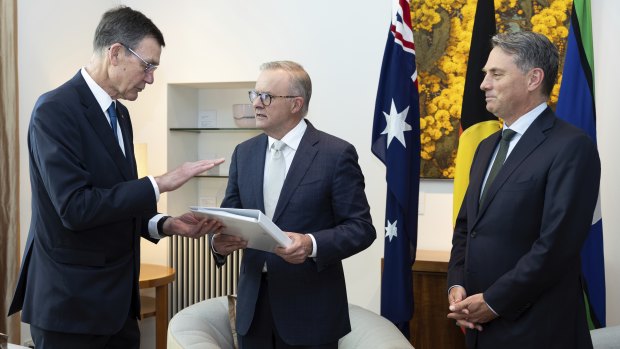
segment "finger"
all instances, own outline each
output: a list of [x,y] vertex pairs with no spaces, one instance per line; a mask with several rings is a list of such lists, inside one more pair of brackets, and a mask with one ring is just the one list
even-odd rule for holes
[[463,327],[470,329],[475,329],[475,324],[469,321],[463,319],[461,320],[457,320],[457,325]]
[[221,233],[216,233],[213,238],[215,240],[213,241],[232,242],[239,242],[244,241],[243,239],[237,236]]
[[456,320],[463,320],[467,319],[467,315],[462,313],[449,313],[447,316],[448,318]]
[[467,303],[464,301],[459,301],[461,302],[456,302],[452,304],[449,306],[449,310],[453,312],[464,312],[469,313],[468,308],[467,310],[468,303]]
[[247,242],[243,241],[240,242],[219,244],[215,246],[216,250],[223,254],[228,254],[240,249],[246,248],[247,244]]
[[219,222],[215,220],[207,220],[202,223],[204,229],[206,229],[210,231],[214,231],[220,229],[222,226],[223,225]]
[[207,160],[201,160],[194,163],[198,169],[205,168],[210,169],[223,163],[224,162],[224,158],[219,158],[221,159]]

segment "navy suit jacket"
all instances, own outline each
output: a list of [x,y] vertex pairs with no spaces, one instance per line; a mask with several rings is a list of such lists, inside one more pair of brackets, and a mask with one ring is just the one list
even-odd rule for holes
[[112,133],[110,125],[79,71],[73,78],[61,86],[41,96],[34,107],[28,132],[29,159],[32,196],[32,218],[16,291],[8,314],[22,310],[23,321],[47,330],[63,332],[108,335],[119,331],[129,316],[138,317],[140,310],[138,289],[140,234],[148,236],[146,221],[156,214],[156,202],[153,186],[148,178],[138,179],[133,150],[132,126],[127,109],[117,102],[118,118],[123,136],[126,158]]
[[[248,248],[244,251],[238,288],[237,315],[237,330],[242,336],[247,333],[251,325],[260,284],[263,265],[267,263],[269,277],[268,292],[275,324],[279,334],[288,343],[294,345],[315,345],[334,342],[350,331],[348,305],[342,260],[367,248],[376,237],[364,191],[364,178],[357,161],[357,153],[352,145],[340,139],[317,130],[307,120],[308,126],[297,150],[285,180],[272,220],[284,231],[313,234],[317,244],[317,258],[309,258],[302,264],[290,264],[277,255]],[[268,140],[265,133],[237,145],[232,157],[228,185],[222,207],[228,207],[264,210],[263,193],[263,173]]]
[[600,162],[596,146],[586,134],[555,116],[548,107],[528,128],[509,156],[489,189],[484,203],[479,207],[479,199],[483,180],[495,149],[500,139],[501,132],[493,134],[479,145],[471,168],[470,183],[456,223],[448,275],[448,286],[463,285],[469,295],[483,293],[485,300],[500,316],[485,325],[482,332],[467,330],[467,344],[471,348],[592,348],[581,289],[580,250],[589,231],[599,192]]

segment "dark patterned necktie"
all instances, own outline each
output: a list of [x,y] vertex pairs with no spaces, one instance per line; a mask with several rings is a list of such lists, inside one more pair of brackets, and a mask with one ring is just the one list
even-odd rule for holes
[[481,196],[480,201],[480,206],[484,201],[487,193],[495,178],[499,172],[506,159],[511,139],[515,136],[516,132],[510,129],[505,129],[502,134],[502,138],[500,142],[500,146],[495,159],[493,163]]

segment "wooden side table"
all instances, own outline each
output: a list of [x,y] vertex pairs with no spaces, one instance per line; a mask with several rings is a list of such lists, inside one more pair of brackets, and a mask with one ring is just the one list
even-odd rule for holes
[[410,331],[412,343],[416,349],[438,348],[455,349],[465,348],[465,341],[464,336],[460,329],[456,326],[454,321],[447,318],[448,311],[447,290],[447,273],[450,251],[417,250],[416,260],[412,268],[413,276],[415,312],[410,323]]
[[165,266],[143,263],[140,267],[139,285],[140,289],[155,287],[156,297],[141,296],[141,319],[155,315],[156,327],[156,349],[163,349],[166,347],[167,339],[168,315],[168,284],[174,280],[175,274],[175,269]]

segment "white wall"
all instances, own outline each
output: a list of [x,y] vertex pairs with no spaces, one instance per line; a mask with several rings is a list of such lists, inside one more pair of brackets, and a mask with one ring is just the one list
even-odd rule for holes
[[607,325],[620,325],[620,255],[617,249],[620,244],[620,216],[618,212],[620,208],[620,186],[618,182],[620,175],[620,163],[617,151],[620,146],[620,140],[617,135],[620,125],[620,117],[617,106],[617,84],[620,78],[620,70],[617,60],[620,55],[620,47],[614,43],[620,32],[620,24],[617,19],[620,12],[620,2],[612,0],[593,0],[592,5],[593,36],[595,64],[595,83],[597,114],[597,132],[598,144],[602,165],[601,194],[605,250],[605,262],[607,301]]
[[[150,174],[160,174],[166,171],[166,137],[166,84],[176,82],[250,81],[257,79],[259,63],[271,60],[288,59],[302,63],[313,78],[314,90],[309,117],[318,128],[348,140],[356,146],[366,179],[367,193],[379,239],[367,250],[345,261],[350,301],[379,312],[380,259],[383,253],[383,227],[385,196],[384,166],[369,152],[372,117],[380,67],[389,24],[391,1],[304,1],[178,0],[173,2],[138,0],[125,1],[29,0],[19,2],[19,92],[21,152],[21,207],[22,246],[26,239],[30,215],[30,193],[26,139],[28,119],[36,98],[42,93],[66,81],[90,59],[92,35],[102,13],[110,7],[122,3],[142,11],[154,21],[164,33],[167,45],[162,54],[161,65],[155,74],[156,82],[142,93],[138,101],[128,103],[133,118],[135,143],[148,143],[148,165]],[[615,83],[620,77],[615,59],[620,56],[619,47],[615,44],[620,25],[616,19],[620,10],[620,1],[600,0],[592,3],[594,29],[599,146],[603,163],[602,200],[606,249],[608,324],[620,324],[620,258],[611,247],[619,245],[620,216],[615,213],[620,206],[620,191],[615,181],[620,175],[620,165],[613,153],[620,144],[614,132],[620,128],[618,115],[613,108]],[[425,213],[419,217],[419,248],[449,250],[451,237],[452,181],[423,181],[421,188]],[[149,243],[143,243],[143,261],[166,263],[166,242],[154,247]],[[160,202],[160,209],[166,210],[165,194]]]

